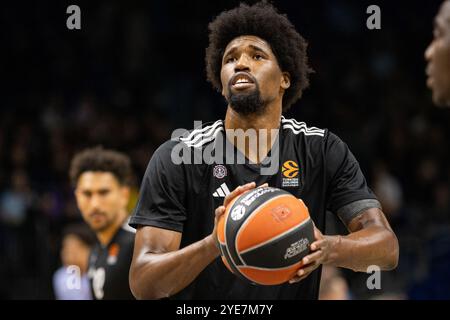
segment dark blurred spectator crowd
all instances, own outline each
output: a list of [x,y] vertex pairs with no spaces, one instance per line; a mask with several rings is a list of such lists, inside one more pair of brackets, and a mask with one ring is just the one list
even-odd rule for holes
[[[5,55],[1,60],[2,80],[0,118],[0,299],[53,299],[52,274],[60,265],[61,232],[67,224],[81,220],[68,179],[68,168],[72,155],[83,148],[99,144],[125,152],[132,158],[135,174],[135,197],[146,166],[153,152],[177,128],[193,128],[194,120],[211,121],[224,116],[226,105],[221,96],[205,81],[204,52],[207,45],[207,25],[215,15],[236,5],[238,1],[155,1],[141,2],[95,1],[78,3],[81,9],[81,30],[67,30],[66,23],[68,2],[34,2],[23,11],[21,5],[7,4],[0,12],[2,41]],[[366,29],[366,9],[369,4],[362,1],[320,1],[273,1],[280,11],[287,13],[299,32],[308,40],[310,62],[313,70],[310,87],[286,115],[314,126],[331,129],[346,142],[357,158],[372,188],[378,196],[400,242],[400,263],[395,271],[382,274],[382,290],[367,290],[366,285],[367,274],[343,271],[354,298],[382,298],[405,299],[450,298],[450,147],[450,111],[434,108],[425,82],[423,53],[432,37],[432,22],[441,1],[377,2],[382,12],[382,30]],[[330,213],[330,233],[346,231]]]

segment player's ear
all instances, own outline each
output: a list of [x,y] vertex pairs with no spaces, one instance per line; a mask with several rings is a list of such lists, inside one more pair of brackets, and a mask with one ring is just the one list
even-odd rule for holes
[[288,72],[283,72],[282,75],[281,87],[285,90],[289,88],[290,86],[290,76]]

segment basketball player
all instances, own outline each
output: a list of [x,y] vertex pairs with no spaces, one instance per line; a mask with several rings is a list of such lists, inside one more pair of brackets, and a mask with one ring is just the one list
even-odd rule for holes
[[87,149],[75,155],[71,163],[70,172],[71,181],[75,188],[75,193],[77,204],[85,221],[96,234],[98,241],[91,251],[89,259],[88,276],[90,280],[93,296],[95,300],[110,299],[134,299],[129,287],[128,275],[134,246],[134,230],[128,226],[128,215],[127,208],[130,192],[129,186],[131,173],[131,167],[129,158],[121,153],[97,147],[91,149]]
[[427,82],[428,87],[432,90],[432,94],[433,100],[436,105],[450,107],[450,0],[446,0],[442,4],[439,12],[434,21],[434,38],[428,47],[425,53],[425,57],[428,62],[426,72],[428,77]]
[[[89,227],[84,223],[80,224],[73,224],[66,226],[63,232],[62,247],[60,252],[62,265],[53,275],[53,287],[56,300],[92,300],[92,292],[87,274],[88,268],[89,255],[92,247],[95,242],[95,235]],[[73,270],[79,271],[79,286],[73,286],[73,278],[74,274]]]
[[[207,76],[213,86],[222,93],[228,103],[225,119],[204,128],[195,130],[178,141],[172,140],[165,143],[154,153],[143,179],[139,202],[129,223],[137,228],[133,260],[130,270],[130,285],[135,297],[142,299],[157,299],[165,297],[180,299],[318,299],[321,264],[366,271],[369,265],[377,265],[384,270],[395,268],[398,260],[398,242],[385,217],[375,196],[369,188],[356,160],[344,142],[327,130],[307,127],[304,123],[282,117],[307,86],[309,69],[306,54],[306,43],[286,17],[278,13],[270,3],[262,2],[251,6],[242,4],[235,9],[222,13],[210,24],[209,46],[206,52]],[[290,282],[275,286],[256,286],[241,280],[226,269],[219,257],[220,253],[216,243],[216,226],[218,217],[224,213],[225,207],[235,197],[264,183],[286,190],[304,201],[316,226],[315,233],[316,241],[311,244],[312,253],[303,259],[303,265]],[[229,140],[225,129],[278,130],[279,164],[287,168],[271,174],[261,174],[267,159],[277,153],[272,143],[258,143],[257,151],[252,145],[239,146],[235,139]],[[227,164],[223,158],[222,163],[176,164],[172,161],[171,152],[182,143],[186,149],[204,150],[212,154],[219,149],[223,141],[236,154],[245,154],[246,164]],[[348,236],[324,236],[320,230],[325,230],[325,213],[328,208],[337,214],[351,232]]]

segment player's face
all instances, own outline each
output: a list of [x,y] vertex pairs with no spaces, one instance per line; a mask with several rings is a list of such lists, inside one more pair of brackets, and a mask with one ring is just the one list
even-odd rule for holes
[[241,36],[232,40],[226,47],[222,60],[221,76],[222,88],[222,93],[230,104],[230,97],[238,95],[242,96],[255,94],[255,92],[259,91],[261,102],[266,105],[277,99],[281,101],[284,92],[289,86],[289,74],[281,71],[276,58],[269,44],[262,39],[255,36]]
[[128,188],[121,185],[113,174],[108,172],[96,172],[88,171],[80,175],[75,192],[77,203],[84,219],[90,226],[96,232],[105,230],[109,227],[117,223],[120,218],[120,213],[125,210],[128,202]]
[[425,53],[425,57],[428,62],[426,72],[428,77],[427,82],[428,87],[432,90],[434,103],[441,106],[445,105],[450,106],[450,1],[445,1],[441,8],[439,13],[435,19],[434,38]]

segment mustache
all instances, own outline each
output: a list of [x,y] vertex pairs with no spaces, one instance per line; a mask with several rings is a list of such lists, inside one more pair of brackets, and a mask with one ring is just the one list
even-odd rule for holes
[[94,217],[92,216],[99,215],[106,216],[106,213],[105,212],[96,210],[97,211],[94,211],[90,213],[89,212],[89,217]]

